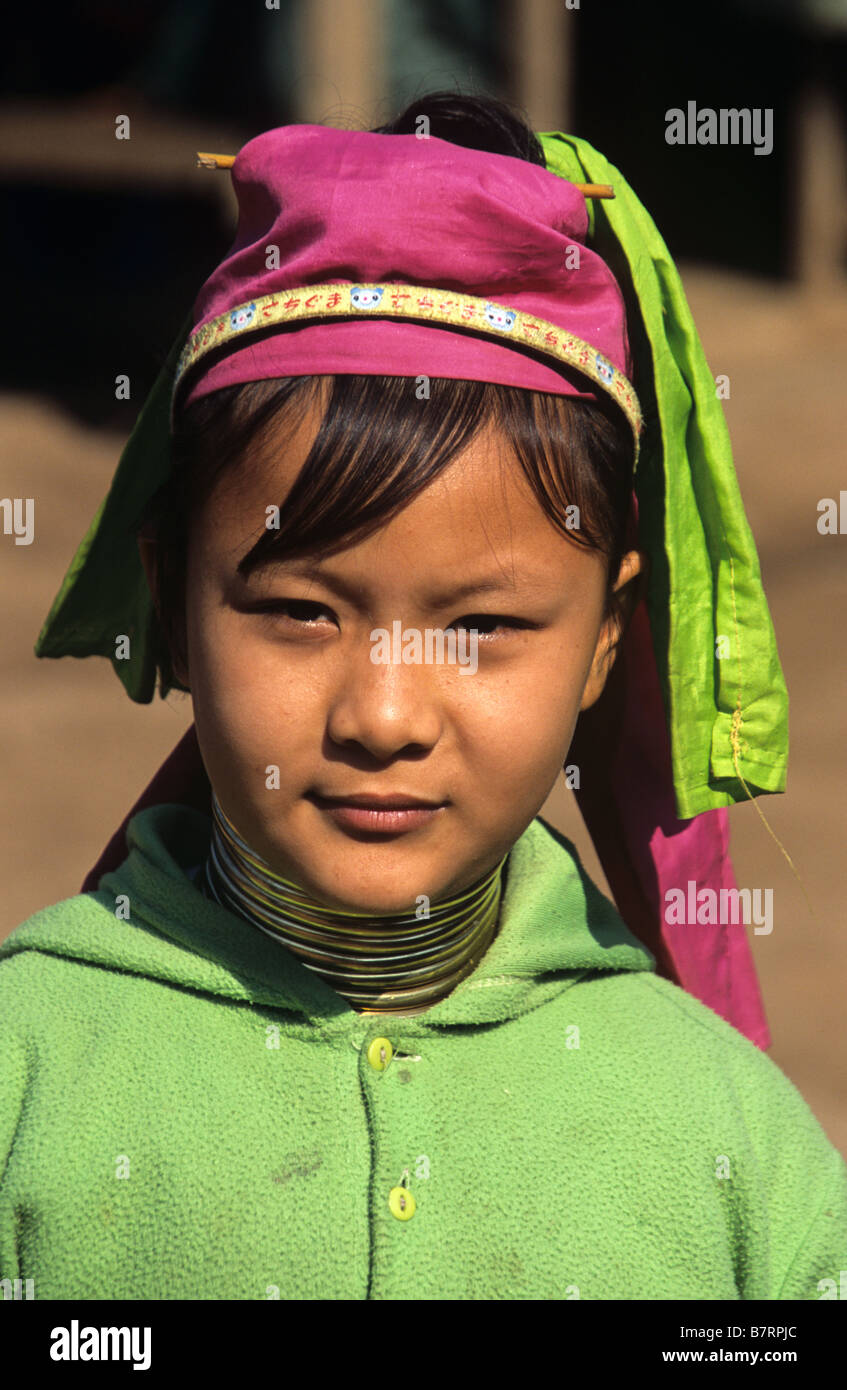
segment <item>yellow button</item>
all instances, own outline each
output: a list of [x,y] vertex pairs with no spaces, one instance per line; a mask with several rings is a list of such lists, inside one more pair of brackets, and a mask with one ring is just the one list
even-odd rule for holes
[[409,1190],[401,1185],[390,1190],[388,1201],[391,1212],[398,1220],[409,1220],[413,1215],[416,1208],[415,1198]]
[[393,1055],[392,1045],[386,1037],[376,1037],[371,1042],[367,1051],[368,1060],[373,1068],[379,1070],[385,1069],[389,1063]]

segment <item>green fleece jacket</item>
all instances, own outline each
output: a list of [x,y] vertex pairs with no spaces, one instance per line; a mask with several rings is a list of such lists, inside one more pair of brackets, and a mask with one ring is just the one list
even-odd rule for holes
[[479,966],[447,998],[415,1018],[361,1016],[281,945],[201,895],[188,875],[206,857],[211,823],[197,811],[169,805],[144,810],[130,822],[130,856],[92,892],[37,912],[0,945],[0,1278],[31,1280],[35,1299],[507,1300],[816,1299],[837,1296],[840,1271],[847,1270],[847,1169],[795,1087],[765,1054],[712,1011],[654,973],[654,961],[583,871],[572,845],[536,818],[509,854],[499,932]]

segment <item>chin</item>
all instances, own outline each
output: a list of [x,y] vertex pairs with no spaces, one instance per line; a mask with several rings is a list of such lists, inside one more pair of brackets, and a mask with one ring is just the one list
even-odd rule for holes
[[417,898],[426,893],[433,899],[437,891],[438,874],[425,874],[408,866],[395,865],[391,871],[384,866],[347,864],[339,863],[337,859],[338,875],[327,881],[317,865],[315,873],[310,872],[312,866],[303,865],[313,886],[309,891],[326,905],[342,910],[365,913],[414,915],[418,905]]
[[366,913],[411,915],[415,913],[418,897],[427,894],[433,900],[453,878],[456,864],[445,865],[443,846],[440,854],[435,847],[412,846],[410,836],[379,842],[332,836],[316,841],[313,835],[287,840],[284,857],[290,867],[286,868],[275,855],[278,872],[302,884],[308,894],[324,905],[342,910]]
[[407,890],[390,891],[383,885],[362,883],[361,875],[355,882],[350,884],[349,889],[343,884],[337,885],[334,891],[327,890],[321,892],[321,898],[331,906],[343,910],[371,914],[386,915],[393,914],[414,915],[417,905],[418,894],[409,895]]

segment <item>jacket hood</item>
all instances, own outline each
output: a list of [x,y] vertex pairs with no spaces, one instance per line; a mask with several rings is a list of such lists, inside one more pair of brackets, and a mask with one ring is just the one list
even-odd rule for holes
[[[96,891],[77,895],[38,911],[0,943],[0,959],[30,950],[238,1001],[292,1011],[330,1031],[347,1026],[356,1013],[342,997],[284,948],[223,907],[207,900],[188,876],[188,870],[206,861],[211,835],[211,819],[189,807],[168,804],[144,809],[131,820],[127,833],[128,856],[118,869],[103,876]],[[654,971],[655,958],[628,930],[614,906],[586,875],[573,844],[537,816],[512,848],[506,862],[499,931],[477,968],[445,998],[421,1015],[403,1018],[403,1028],[496,1022],[536,1008],[588,974]]]

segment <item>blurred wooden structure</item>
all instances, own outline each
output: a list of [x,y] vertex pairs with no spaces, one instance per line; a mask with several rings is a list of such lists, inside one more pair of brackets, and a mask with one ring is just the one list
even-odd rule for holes
[[847,248],[847,138],[831,93],[821,83],[810,83],[802,93],[793,125],[795,144],[793,155],[796,197],[793,203],[793,272],[797,279],[810,289],[826,290],[843,278]]
[[[386,37],[394,0],[342,0],[311,0],[304,5],[301,26],[303,50],[303,80],[296,93],[297,119],[306,122],[373,125],[384,119],[382,107],[388,86]],[[566,128],[572,116],[570,70],[579,11],[567,8],[567,0],[512,0],[508,6],[500,7],[498,45],[511,64],[509,88],[501,94],[515,101],[527,113],[535,129]],[[414,54],[410,55],[410,66],[414,68]],[[337,40],[343,32],[344,44]]]

